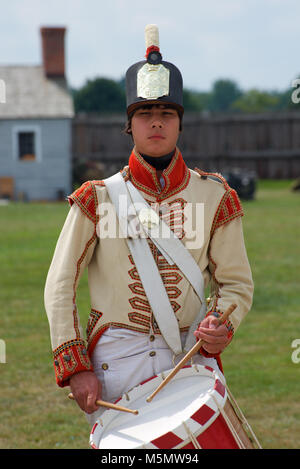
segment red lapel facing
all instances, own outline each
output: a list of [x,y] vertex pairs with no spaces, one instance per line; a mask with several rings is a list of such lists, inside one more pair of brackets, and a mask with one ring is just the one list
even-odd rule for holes
[[190,173],[178,148],[176,148],[175,153],[168,167],[163,171],[162,176],[165,181],[165,187],[162,189],[158,180],[155,168],[148,164],[134,148],[129,159],[129,164],[131,179],[134,185],[140,190],[159,199],[163,199],[171,196],[185,188],[189,181]]

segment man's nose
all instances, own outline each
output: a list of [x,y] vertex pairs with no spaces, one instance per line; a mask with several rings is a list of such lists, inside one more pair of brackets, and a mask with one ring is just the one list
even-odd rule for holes
[[161,128],[163,127],[163,123],[161,118],[157,117],[154,117],[152,121],[151,126],[153,128]]

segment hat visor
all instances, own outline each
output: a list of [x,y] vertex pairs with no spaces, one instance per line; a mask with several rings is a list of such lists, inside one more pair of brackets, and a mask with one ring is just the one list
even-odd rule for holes
[[127,107],[127,112],[128,116],[132,115],[137,109],[145,106],[146,105],[163,105],[171,107],[175,109],[182,115],[184,112],[184,107],[180,105],[171,101],[168,101],[166,97],[165,99],[153,99],[149,100],[145,99],[138,102],[133,103]]

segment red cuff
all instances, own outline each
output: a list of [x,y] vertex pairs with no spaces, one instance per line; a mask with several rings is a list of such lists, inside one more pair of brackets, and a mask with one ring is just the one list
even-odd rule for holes
[[69,386],[70,377],[75,374],[82,371],[93,371],[92,365],[83,341],[82,340],[74,339],[74,340],[67,342],[63,344],[53,351],[54,361],[54,366],[57,384],[61,387]]

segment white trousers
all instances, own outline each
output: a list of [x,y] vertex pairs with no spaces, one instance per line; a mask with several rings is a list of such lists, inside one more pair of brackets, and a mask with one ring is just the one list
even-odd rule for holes
[[[179,355],[174,359],[173,353],[168,346],[164,339],[159,335],[150,334],[146,335],[126,329],[111,328],[104,332],[97,344],[91,357],[95,373],[102,384],[102,399],[107,401],[114,402],[126,392],[143,381],[166,370],[172,369],[176,363],[182,359],[183,355]],[[220,373],[216,360],[213,358],[206,358],[197,353],[193,358],[193,363],[211,367],[215,369]],[[93,426],[97,419],[107,409],[100,407],[97,411],[92,414],[86,414],[90,425]],[[186,333],[181,334],[182,343],[184,343]]]

